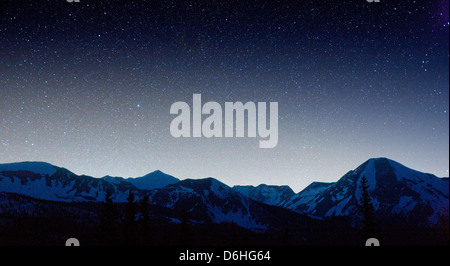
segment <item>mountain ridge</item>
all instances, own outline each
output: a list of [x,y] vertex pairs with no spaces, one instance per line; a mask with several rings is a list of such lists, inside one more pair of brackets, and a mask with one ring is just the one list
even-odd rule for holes
[[442,215],[448,216],[448,178],[441,178],[414,170],[385,157],[369,159],[334,182],[313,182],[297,194],[288,186],[278,186],[261,184],[257,186],[229,186],[214,178],[192,179],[180,180],[159,170],[137,178],[127,178],[106,176],[102,178],[96,178],[84,175],[77,175],[66,169],[43,162],[23,162],[8,164],[0,164],[0,192],[16,193],[41,199],[67,202],[88,201],[95,202],[104,201],[106,192],[110,191],[114,202],[126,202],[129,191],[136,194],[137,200],[147,194],[153,204],[176,209],[187,209],[194,212],[204,220],[217,223],[226,222],[235,223],[243,227],[261,231],[266,227],[260,216],[255,216],[251,207],[260,203],[281,208],[303,214],[316,219],[327,219],[331,217],[356,217],[358,203],[361,197],[359,186],[362,175],[368,179],[369,191],[373,199],[373,204],[377,213],[386,218],[392,216],[398,215],[415,224],[430,225],[437,224]]
[[448,197],[449,193],[448,184],[445,180],[430,174],[419,172],[387,158],[382,157],[369,159],[355,169],[348,172],[337,181],[330,184],[324,189],[310,195],[310,197],[300,198],[302,193],[292,199],[292,203],[287,203],[283,207],[323,218],[334,216],[348,216],[357,214],[357,206],[361,198],[360,182],[363,175],[368,181],[368,190],[371,196],[375,211],[386,217],[396,214],[403,215],[408,220],[421,224],[434,224],[438,223],[440,215],[448,215]]

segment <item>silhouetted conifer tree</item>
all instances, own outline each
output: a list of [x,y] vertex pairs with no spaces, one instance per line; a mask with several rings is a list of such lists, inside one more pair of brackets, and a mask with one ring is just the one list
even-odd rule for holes
[[359,189],[360,187],[361,193],[361,198],[359,204],[359,210],[362,214],[363,216],[363,235],[364,239],[368,239],[369,238],[374,237],[375,231],[374,212],[374,208],[368,191],[369,187],[367,178],[364,175],[361,179]]
[[188,213],[186,209],[187,208],[183,208],[182,219],[181,223],[182,237],[182,244],[186,245],[189,244],[190,240],[189,223]]
[[136,206],[134,193],[130,190],[127,198],[127,202],[125,207],[124,228],[125,239],[126,243],[125,244],[131,245],[135,244],[136,238],[136,218],[137,210]]
[[141,200],[139,206],[141,217],[140,221],[140,225],[142,240],[144,244],[149,244],[150,240],[150,206],[149,199],[148,195],[144,195],[144,196]]
[[99,216],[101,224],[101,229],[103,236],[103,241],[107,244],[111,244],[115,242],[116,238],[117,228],[116,220],[118,215],[116,208],[112,200],[112,193],[110,189],[107,189],[105,196],[105,201],[103,204],[103,208]]

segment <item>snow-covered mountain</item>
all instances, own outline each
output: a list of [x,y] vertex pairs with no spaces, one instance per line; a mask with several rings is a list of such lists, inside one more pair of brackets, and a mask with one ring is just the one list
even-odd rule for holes
[[291,199],[296,193],[288,186],[282,186],[268,185],[262,184],[257,186],[234,186],[233,189],[239,192],[245,196],[257,201],[267,204],[275,206],[281,206]]
[[280,206],[287,208],[296,210],[298,206],[300,206],[307,203],[313,199],[316,195],[320,193],[326,189],[334,183],[314,182],[308,186],[297,194],[296,194],[292,196],[288,199],[283,202]]
[[303,191],[291,198],[290,202],[282,206],[287,208],[316,217],[350,216],[357,214],[357,205],[361,198],[361,191],[360,186],[362,177],[365,176],[368,181],[369,191],[378,219],[387,219],[394,216],[403,217],[409,223],[421,225],[433,225],[438,223],[441,216],[449,216],[449,186],[448,179],[439,178],[433,175],[413,170],[387,158],[375,158],[365,162],[354,170],[350,171],[335,183],[324,184],[320,183],[314,183]]
[[6,192],[15,193],[32,197],[39,199],[69,202],[76,201],[104,201],[106,192],[108,190],[112,192],[114,201],[119,202],[125,202],[128,194],[128,190],[138,190],[136,186],[122,178],[118,177],[114,177],[96,178],[84,175],[79,176],[64,168],[59,167],[43,162],[19,162],[21,163],[0,164],[0,192]]
[[150,192],[150,202],[153,204],[177,210],[189,212],[189,216],[197,217],[202,222],[225,223],[233,223],[245,228],[251,229],[255,231],[266,231],[267,225],[263,223],[264,219],[254,214],[253,205],[259,205],[221,182],[213,178],[196,179],[187,179]]
[[152,204],[178,211],[186,211],[197,223],[232,223],[256,231],[262,231],[282,221],[273,215],[278,212],[291,211],[321,219],[339,216],[355,216],[357,212],[357,205],[361,198],[360,182],[363,175],[368,179],[369,191],[378,218],[388,219],[393,216],[401,217],[409,223],[417,225],[436,225],[442,216],[449,218],[449,187],[448,178],[439,178],[433,175],[415,171],[387,158],[375,158],[367,161],[354,170],[350,171],[335,183],[315,182],[296,195],[288,186],[236,186],[232,188],[212,178],[194,180],[190,179],[180,181],[176,178],[158,171],[139,178],[104,177],[98,178],[77,175],[66,169],[41,162],[27,162],[7,164],[0,164],[0,192],[14,193],[39,199],[66,202],[78,201],[89,202],[97,202],[104,201],[106,192],[110,190],[114,202],[126,202],[130,189],[139,200],[144,195],[148,195]]
[[157,171],[140,178],[125,178],[107,176],[103,178],[95,178],[88,176],[79,176],[66,169],[40,162],[23,162],[25,163],[4,164],[0,166],[0,192],[13,193],[44,200],[64,202],[101,202],[105,200],[106,191],[111,191],[113,202],[126,202],[130,189],[135,194],[138,201],[145,195],[149,196],[151,204],[174,210],[176,212],[185,212],[189,214],[189,220],[194,223],[231,223],[255,231],[265,231],[270,227],[274,228],[280,223],[267,206],[251,199],[234,190],[230,187],[213,178],[209,178],[194,180],[189,179],[181,181],[173,177]]

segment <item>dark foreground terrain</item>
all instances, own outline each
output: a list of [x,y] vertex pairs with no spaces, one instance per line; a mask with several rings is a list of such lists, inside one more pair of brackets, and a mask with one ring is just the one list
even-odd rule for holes
[[[0,206],[0,245],[7,246],[16,245],[23,246],[36,245],[63,246],[68,238],[77,238],[83,246],[111,245],[191,246],[319,246],[340,245],[359,246],[364,245],[365,241],[362,230],[345,219],[336,218],[328,220],[313,219],[288,210],[267,206],[278,220],[273,222],[278,226],[259,232],[249,230],[234,224],[208,222],[185,209],[171,209],[149,204],[148,218],[144,220],[137,204],[133,222],[126,218],[130,214],[128,203],[113,203],[112,208],[101,202],[69,203],[40,200],[17,194],[1,193],[3,202]],[[449,245],[448,221],[442,221],[442,225],[433,227],[423,227],[389,224],[378,224],[376,236],[383,245]],[[114,214],[112,221],[105,220],[111,210]]]

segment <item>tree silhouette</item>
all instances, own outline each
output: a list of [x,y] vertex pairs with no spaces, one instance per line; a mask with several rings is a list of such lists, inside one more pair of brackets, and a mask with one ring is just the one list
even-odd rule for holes
[[135,244],[136,236],[136,217],[137,211],[134,194],[131,189],[127,198],[127,202],[125,208],[124,227],[124,231],[126,244],[130,245]]
[[139,210],[141,215],[140,224],[140,228],[141,232],[140,233],[142,237],[142,240],[144,244],[149,244],[150,240],[150,206],[149,199],[148,195],[144,195],[139,204]]
[[118,214],[114,204],[112,200],[112,193],[110,189],[107,189],[105,196],[105,201],[102,205],[103,208],[99,216],[101,224],[101,229],[103,236],[103,240],[108,244],[112,244],[116,239],[116,221]]
[[363,236],[366,240],[367,239],[371,237],[374,237],[375,231],[374,213],[374,209],[371,198],[368,191],[369,187],[367,178],[364,175],[361,179],[359,189],[360,187],[361,193],[361,198],[359,202],[359,210],[362,214],[363,216]]
[[186,208],[183,208],[181,223],[182,238],[181,240],[183,245],[191,244],[190,243],[190,234],[189,221],[188,212]]

